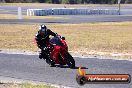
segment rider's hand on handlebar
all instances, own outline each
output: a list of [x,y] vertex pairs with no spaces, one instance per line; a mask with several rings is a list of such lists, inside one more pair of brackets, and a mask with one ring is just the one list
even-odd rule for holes
[[65,40],[65,37],[57,34],[56,32],[56,36],[57,36],[63,40]]
[[43,50],[46,51],[47,49],[47,47],[44,47]]
[[56,36],[58,36],[57,32],[56,34],[55,32]]

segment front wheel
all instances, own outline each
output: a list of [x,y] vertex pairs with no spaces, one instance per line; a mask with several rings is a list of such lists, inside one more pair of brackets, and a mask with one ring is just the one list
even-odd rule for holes
[[50,65],[51,67],[55,67],[55,63],[50,59],[46,59],[46,63]]
[[75,68],[75,61],[71,55],[67,52],[66,55],[66,61],[67,65],[71,68]]

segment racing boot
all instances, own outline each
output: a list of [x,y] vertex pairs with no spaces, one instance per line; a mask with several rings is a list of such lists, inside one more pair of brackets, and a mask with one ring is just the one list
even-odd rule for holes
[[48,63],[51,67],[55,67],[55,64],[53,60],[51,59],[50,58],[49,54],[47,60],[46,58],[46,63]]
[[43,52],[39,53],[39,58],[42,59],[43,58],[42,53]]

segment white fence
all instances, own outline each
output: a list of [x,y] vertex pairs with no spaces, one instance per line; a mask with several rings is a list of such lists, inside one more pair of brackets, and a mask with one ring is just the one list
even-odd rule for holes
[[39,16],[54,15],[118,15],[119,13],[117,9],[111,10],[113,9],[95,9],[81,8],[75,8],[77,9],[73,8],[57,8],[53,9],[27,9],[27,15],[30,16]]

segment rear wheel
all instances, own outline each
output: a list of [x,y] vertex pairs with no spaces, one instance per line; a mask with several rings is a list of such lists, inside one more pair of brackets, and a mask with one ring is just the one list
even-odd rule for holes
[[75,68],[75,61],[71,55],[67,52],[66,55],[66,61],[67,65],[71,68]]

